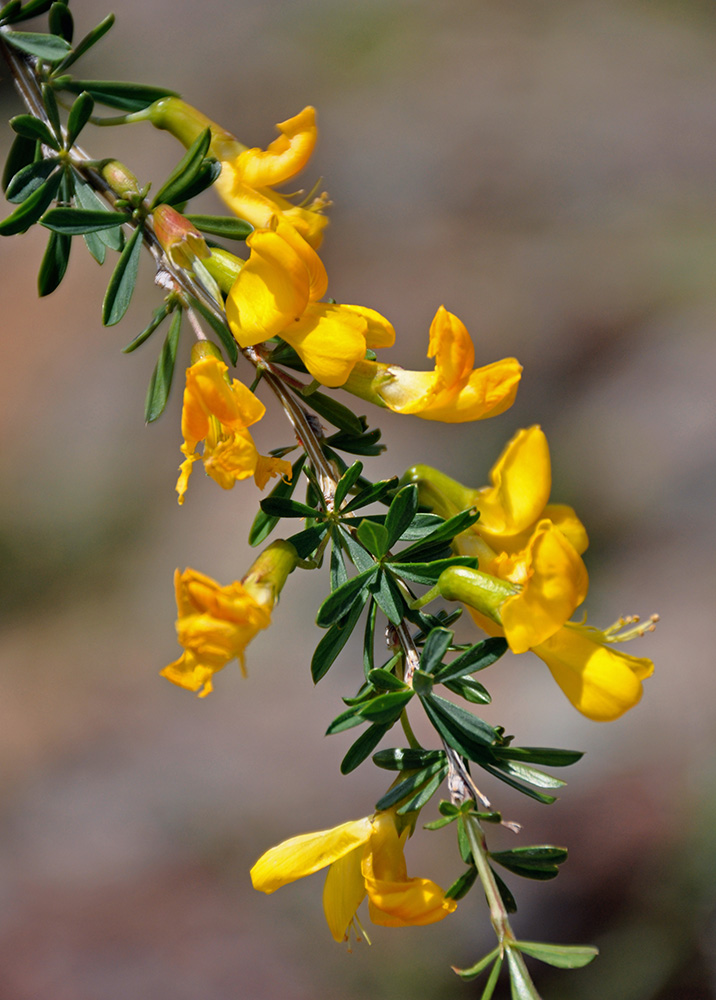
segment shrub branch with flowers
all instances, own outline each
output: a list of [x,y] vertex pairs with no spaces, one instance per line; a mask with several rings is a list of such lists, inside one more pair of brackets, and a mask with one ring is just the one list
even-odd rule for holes
[[[63,281],[72,244],[80,237],[96,262],[111,269],[101,319],[109,327],[122,320],[132,296],[143,248],[151,256],[163,299],[145,329],[123,350],[129,354],[168,325],[147,394],[145,420],[156,421],[167,405],[181,331],[195,338],[183,394],[178,501],[183,504],[196,463],[226,491],[252,477],[264,496],[247,540],[263,549],[241,580],[222,585],[193,568],[176,572],[177,634],[183,654],[161,671],[164,678],[202,697],[212,692],[217,674],[236,659],[243,673],[246,646],[273,621],[280,628],[277,601],[291,574],[328,567],[328,591],[315,620],[325,631],[309,664],[314,682],[320,682],[358,628],[364,649],[351,692],[327,733],[361,728],[339,767],[347,775],[369,758],[393,778],[366,817],[341,822],[330,830],[299,834],[266,851],[250,869],[254,887],[266,893],[327,867],[323,907],[334,940],[366,937],[357,912],[367,895],[370,921],[385,928],[429,924],[451,916],[476,882],[482,886],[498,945],[471,968],[455,970],[465,981],[485,976],[483,998],[490,999],[505,965],[515,998],[538,997],[524,956],[567,969],[588,964],[597,949],[521,941],[510,927],[516,899],[495,868],[539,881],[555,877],[568,851],[552,844],[491,851],[484,833],[490,823],[510,826],[477,786],[476,769],[547,805],[565,782],[544,770],[574,765],[580,752],[549,747],[525,747],[475,714],[491,698],[479,675],[507,651],[537,653],[574,707],[591,720],[612,721],[637,704],[653,663],[618,650],[616,644],[653,629],[656,619],[625,618],[603,631],[572,618],[587,597],[586,531],[573,509],[551,501],[551,467],[547,438],[537,425],[516,432],[489,473],[464,486],[426,463],[373,482],[363,463],[383,450],[379,431],[328,390],[341,389],[363,403],[428,420],[456,423],[496,417],[512,406],[522,369],[513,357],[475,367],[474,345],[463,321],[440,305],[429,330],[426,371],[408,371],[374,353],[395,343],[392,323],[369,307],[326,300],[329,280],[319,254],[331,201],[314,190],[300,201],[275,189],[306,167],[318,136],[311,106],[276,126],[280,135],[265,149],[247,146],[170,91],[153,86],[76,78],[73,64],[113,26],[112,14],[77,42],[68,3],[12,0],[0,9],[0,48],[27,110],[10,121],[15,134],[2,181],[11,212],[0,224],[0,234],[11,237],[38,223],[50,232],[38,279],[40,295],[48,295]],[[144,122],[171,133],[186,149],[169,178],[152,190],[116,159],[95,160],[77,143],[86,126],[126,126]],[[428,831],[454,825],[462,872],[446,891],[428,878],[408,876],[403,847],[416,830],[422,809],[442,790],[437,819],[424,825]],[[261,456],[249,431],[267,411],[258,393],[285,412],[294,440]],[[230,215],[196,215],[188,207],[193,198],[213,185]],[[458,644],[451,626],[465,608],[486,636]],[[417,741],[409,718],[422,711],[435,732],[429,747]],[[26,31],[23,21],[48,13],[47,31]],[[390,748],[376,749],[390,732]]]

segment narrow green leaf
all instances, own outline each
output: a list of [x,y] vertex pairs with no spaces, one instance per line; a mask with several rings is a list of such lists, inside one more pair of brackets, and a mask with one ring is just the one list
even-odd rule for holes
[[20,114],[12,118],[9,123],[15,132],[22,137],[32,141],[39,141],[44,145],[56,150],[60,150],[60,144],[56,138],[52,133],[46,123],[39,118],[29,114]]
[[553,865],[559,865],[565,862],[568,856],[568,849],[551,845],[531,845],[498,852],[491,852],[490,856],[505,867],[516,865],[520,867],[541,867],[546,864]]
[[[59,160],[55,157],[51,157],[28,164],[17,172],[12,178],[6,189],[6,199],[13,204],[21,203],[42,186],[57,167]],[[33,147],[36,143],[30,142]]]
[[[142,226],[137,226],[127,242],[118,260],[106,291],[103,303],[102,321],[105,326],[112,326],[119,322],[125,314],[129,306],[136,282],[142,245]],[[152,390],[153,379],[149,386]]]
[[511,996],[512,1000],[540,1000],[540,997],[526,971],[518,960],[512,946],[506,947],[511,984]]
[[164,88],[121,81],[63,80],[60,88],[78,94],[85,90],[99,103],[128,112],[143,110],[160,98],[169,96],[178,97],[176,92]]
[[305,396],[299,392],[295,393],[304,405],[310,407],[322,417],[340,429],[355,434],[360,434],[362,428],[359,420],[350,409],[332,398],[320,392],[314,392]]
[[489,666],[502,656],[507,648],[507,641],[500,637],[491,637],[472,646],[436,673],[435,678],[436,682],[445,683],[456,679],[468,674],[473,674]]
[[219,320],[212,311],[205,306],[201,301],[193,297],[190,297],[190,302],[193,308],[207,321],[219,338],[228,358],[232,365],[236,365],[238,358],[238,345],[227,325]]
[[163,305],[154,310],[152,319],[146,328],[131,341],[126,347],[122,349],[122,353],[126,354],[131,353],[144,343],[161,324],[169,314],[172,308],[168,303],[164,303]]
[[[86,211],[103,212],[110,216],[116,216],[115,211],[102,201],[90,186],[78,174],[74,174],[74,183],[75,198],[78,205]],[[124,245],[124,238],[122,229],[114,227],[109,229],[98,231],[97,238],[106,246],[116,251],[121,251]]]
[[351,535],[343,526],[339,526],[338,532],[341,544],[348,554],[359,572],[365,570],[374,565],[374,560],[371,554],[355,539]]
[[43,83],[41,89],[43,103],[46,115],[52,130],[58,142],[63,144],[62,128],[56,96],[51,86],[47,83]]
[[380,428],[369,431],[364,417],[358,417],[366,429],[364,433],[357,435],[339,431],[329,437],[326,442],[332,448],[352,454],[368,456],[376,456],[385,451],[386,446],[377,443],[381,437]]
[[345,645],[357,624],[368,596],[365,591],[356,598],[347,615],[331,626],[316,647],[311,663],[311,672],[314,683],[318,682],[327,672]]
[[375,577],[378,571],[377,567],[373,567],[353,577],[326,598],[319,609],[316,620],[317,624],[321,627],[328,627],[339,621],[351,608],[355,601],[357,601],[362,591],[366,590]]
[[330,566],[330,585],[331,591],[335,591],[349,579],[339,545],[333,544],[331,553]]
[[[406,690],[406,685],[404,681],[397,677],[392,672],[387,669],[381,668],[370,670],[367,680],[377,689],[387,691]],[[402,655],[398,655],[398,659],[402,659]]]
[[504,761],[495,765],[496,768],[512,777],[541,788],[559,789],[565,786],[566,782],[528,765],[514,761]]
[[343,775],[348,774],[361,764],[372,752],[391,726],[376,724],[372,724],[355,742],[349,749],[341,763],[340,770]]
[[426,639],[420,659],[420,670],[433,675],[441,664],[443,658],[453,641],[454,633],[447,629],[439,627],[431,630]]
[[361,704],[359,711],[362,717],[371,722],[385,724],[391,724],[399,718],[403,708],[407,705],[412,698],[414,693],[411,688],[407,690],[388,692]]
[[479,514],[472,508],[453,516],[444,522],[420,541],[407,548],[400,553],[401,560],[408,559],[417,561],[421,560],[421,553],[437,544],[450,542],[455,536],[468,528],[478,520]]
[[412,522],[418,507],[418,493],[417,486],[411,484],[398,491],[393,499],[386,517],[385,526],[388,536],[386,549],[391,548],[404,533]]
[[[484,760],[484,751],[499,739],[497,732],[483,720],[470,712],[436,695],[431,695],[423,700],[426,708],[430,707],[433,716],[443,720],[447,732],[461,736],[466,742],[466,747],[471,747],[471,743],[476,743],[480,751],[480,761]],[[453,747],[461,753],[460,747],[452,743]],[[464,755],[474,759],[469,752]],[[491,751],[487,760],[492,756]]]
[[45,253],[42,260],[38,276],[38,292],[40,297],[48,295],[56,289],[61,282],[65,274],[69,260],[71,245],[71,237],[53,232],[50,236]]
[[261,509],[268,515],[279,518],[314,518],[320,515],[321,512],[299,501],[284,497],[270,495],[260,501]]
[[66,142],[68,148],[72,146],[91,116],[94,108],[94,101],[90,94],[82,92],[73,104],[68,117],[67,128],[67,138]]
[[599,953],[599,949],[593,946],[579,945],[558,945],[535,942],[517,941],[514,946],[521,951],[547,964],[564,969],[574,969],[583,967],[590,963]]
[[296,550],[298,556],[302,559],[307,559],[314,553],[321,541],[326,530],[323,525],[311,527],[290,536],[286,540],[292,544]]
[[83,234],[83,239],[87,248],[96,261],[101,265],[103,264],[106,256],[106,246],[95,232]]
[[182,319],[182,310],[175,310],[170,327],[151,379],[147,394],[145,406],[145,419],[148,424],[155,421],[162,413],[166,405],[171,387],[175,364]]
[[497,984],[504,960],[501,955],[495,962],[489,976],[480,1000],[492,1000],[493,995]]
[[377,752],[373,757],[373,762],[378,766],[384,769],[397,771],[421,769],[436,764],[444,763],[446,759],[445,752],[441,750],[425,750],[392,748]]
[[451,556],[445,558],[437,559],[427,562],[421,562],[417,563],[396,561],[395,557],[387,565],[399,578],[430,586],[436,583],[440,575],[444,569],[457,565],[475,568],[478,561],[470,556]]
[[384,614],[392,624],[398,625],[404,616],[405,604],[402,595],[390,572],[382,570],[377,574],[370,588],[376,602]]
[[398,815],[405,815],[411,812],[417,812],[423,808],[436,792],[447,776],[448,772],[448,768],[446,764],[440,771],[436,774],[421,788],[417,792],[414,796],[400,805],[397,810]]
[[182,200],[173,203],[178,211],[183,212],[186,203],[197,196],[210,187],[217,179],[221,173],[222,167],[221,162],[212,158],[207,158],[203,162],[193,180],[182,192]]
[[531,798],[544,804],[553,804],[556,800],[555,796],[546,794],[538,791],[536,789],[524,784],[517,780],[508,773],[497,766],[485,760],[480,760],[479,763],[487,772],[498,778],[505,783]]
[[103,21],[82,38],[68,55],[62,61],[56,68],[56,73],[63,72],[73,64],[87,51],[96,44],[113,25],[115,18],[114,14],[109,14]]
[[335,509],[339,510],[349,492],[351,491],[360,477],[363,469],[363,463],[359,461],[355,461],[346,471],[341,477],[336,488],[334,503]]
[[568,766],[580,760],[584,756],[583,752],[552,748],[530,747],[501,747],[496,749],[496,756],[500,759],[519,761],[553,767]]
[[[261,544],[279,522],[279,518],[266,514],[263,510],[259,510],[251,527],[248,538],[249,544],[253,547]],[[281,478],[268,496],[275,498],[286,499],[291,497],[296,487],[300,473],[306,459],[305,454],[292,464],[292,475],[289,483]]]
[[445,897],[460,901],[466,895],[475,883],[477,876],[477,869],[473,866],[469,866],[462,875],[445,891]]
[[381,525],[377,524],[365,518],[358,527],[356,534],[358,540],[371,554],[379,559],[386,553],[388,535],[386,529]]
[[414,517],[412,523],[408,526],[400,537],[404,541],[420,540],[428,536],[437,528],[444,523],[444,519],[435,514],[419,512]]
[[0,9],[0,23],[11,23],[18,18],[18,15],[22,16],[22,7],[21,0],[9,0],[9,2],[3,5]]
[[36,153],[38,148],[36,139],[17,134],[12,142],[2,174],[2,189],[6,193],[11,183],[17,174],[26,167],[33,165],[36,161]]
[[459,969],[453,966],[453,971],[465,981],[470,981],[478,977],[496,958],[499,959],[499,946],[497,946],[473,966],[467,969]]
[[42,186],[38,188],[18,206],[12,214],[0,222],[0,235],[8,236],[26,232],[42,215],[57,195],[62,177],[62,172],[57,169]]
[[417,694],[421,696],[426,696],[432,693],[434,684],[432,676],[419,669],[416,669],[413,674],[413,687]]
[[21,12],[24,19],[28,19],[31,17],[37,16],[47,11],[51,6],[53,0],[29,0],[29,2],[24,5]]
[[69,235],[78,235],[117,227],[129,221],[127,214],[102,210],[98,211],[65,207],[59,207],[46,213],[41,220],[41,224],[52,231]]
[[172,204],[183,200],[183,192],[194,180],[208,152],[211,139],[211,130],[207,127],[196,138],[155,196],[151,204],[152,208],[164,203]]
[[364,633],[363,652],[363,661],[364,673],[366,677],[374,667],[374,641],[377,610],[377,605],[371,600],[369,607]]
[[52,34],[18,31],[4,31],[3,40],[14,48],[43,60],[52,64],[59,62],[70,52],[71,47],[64,39]]
[[469,678],[462,678],[452,681],[444,682],[446,687],[452,692],[463,698],[467,701],[474,704],[490,704],[492,700],[489,694],[482,684]]
[[364,723],[364,719],[358,714],[355,708],[352,707],[343,712],[332,721],[328,727],[325,734],[327,736],[334,735]]
[[202,232],[228,239],[243,240],[253,231],[253,226],[244,220],[232,217],[192,214],[185,216],[194,226]]
[[491,868],[492,873],[499,891],[502,901],[508,913],[517,913],[517,904],[514,895],[506,884],[496,871]]
[[70,44],[72,40],[74,25],[72,16],[68,7],[65,3],[59,2],[53,2],[50,9],[49,20],[50,32],[63,38]]
[[390,479],[380,481],[364,489],[350,500],[343,508],[341,513],[345,515],[351,511],[359,509],[364,506],[384,500],[388,493],[395,489],[398,482],[397,476]]

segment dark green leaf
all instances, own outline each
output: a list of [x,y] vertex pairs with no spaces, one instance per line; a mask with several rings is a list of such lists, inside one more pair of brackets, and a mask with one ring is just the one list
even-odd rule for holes
[[9,123],[15,132],[19,135],[31,141],[39,141],[44,145],[59,151],[60,146],[58,141],[52,133],[46,123],[39,118],[29,114],[21,114],[12,118]]
[[29,0],[22,9],[22,17],[25,19],[39,15],[47,11],[51,6],[52,0]]
[[106,256],[106,246],[96,233],[83,234],[83,239],[87,248],[96,261],[101,265],[103,264]]
[[[397,677],[389,670],[382,668],[378,668],[370,671],[367,678],[369,683],[373,685],[376,689],[389,691],[406,690],[406,683]],[[398,659],[402,658],[402,654],[398,654]]]
[[347,552],[359,572],[365,570],[374,565],[374,560],[370,553],[355,539],[351,535],[351,534],[340,525],[338,532],[341,544]]
[[506,951],[508,962],[510,976],[511,996],[511,1000],[540,1000],[540,997],[526,971],[517,960],[512,947],[507,947]]
[[328,727],[325,736],[333,735],[362,724],[366,721],[358,714],[355,708],[351,707],[335,718]]
[[[13,204],[21,203],[42,186],[57,167],[59,161],[54,156],[28,164],[15,174],[6,189],[6,199]],[[34,142],[28,141],[34,148]]]
[[489,666],[502,656],[507,648],[507,641],[500,637],[492,637],[472,646],[435,674],[436,682],[445,683],[454,680],[467,674],[472,674]]
[[445,753],[441,750],[425,750],[392,748],[377,752],[373,757],[373,762],[378,766],[384,769],[397,771],[418,769],[445,762]]
[[[487,969],[490,963],[494,963],[491,977],[497,967],[499,976],[502,960],[499,953],[500,949],[498,945],[487,955],[473,966],[467,969],[459,969],[453,966],[453,971],[464,981],[471,981],[477,978]],[[490,1000],[491,994],[486,997],[484,993],[480,1000]]]
[[358,435],[342,432],[338,432],[330,436],[327,440],[327,444],[338,450],[354,454],[369,456],[377,456],[385,450],[385,445],[377,444],[381,436],[381,431],[377,428],[371,431],[367,431],[367,425],[364,417],[358,417],[366,428],[366,433]]
[[14,48],[43,60],[52,64],[59,62],[70,52],[70,46],[66,41],[56,35],[21,31],[4,31],[3,40]]
[[465,530],[477,521],[479,516],[475,510],[471,508],[456,515],[445,521],[421,540],[399,553],[401,560],[408,559],[415,561],[422,561],[422,552],[440,543],[448,543],[458,534]]
[[517,913],[517,904],[514,896],[506,884],[494,869],[491,869],[503,903],[508,913]]
[[424,696],[431,694],[434,684],[432,676],[418,669],[416,669],[413,674],[413,687],[417,694]]
[[103,21],[82,38],[68,55],[62,61],[56,68],[56,73],[63,72],[73,64],[87,51],[96,44],[113,25],[115,19],[114,14],[109,14]]
[[363,661],[364,673],[366,677],[374,667],[374,639],[377,610],[377,605],[371,601],[369,607],[364,633],[363,654]]
[[12,214],[0,222],[0,235],[8,236],[26,232],[40,217],[56,197],[62,177],[62,171],[58,170],[48,178],[45,184],[38,188],[18,206]]
[[109,212],[104,210],[98,211],[65,207],[59,207],[46,213],[41,221],[42,225],[54,232],[70,235],[78,235],[107,229],[119,226],[128,221],[128,217],[125,213]]
[[152,208],[164,203],[171,204],[184,200],[183,195],[184,190],[194,181],[208,152],[211,139],[211,131],[208,127],[199,134],[155,196],[151,204]]
[[392,624],[398,625],[403,617],[405,607],[405,603],[397,585],[389,572],[381,570],[375,579],[370,588],[376,602],[384,614]]
[[551,748],[531,747],[501,747],[496,749],[495,755],[500,759],[520,761],[552,767],[569,766],[582,758],[583,752]]
[[314,392],[308,395],[296,392],[303,405],[308,406],[329,422],[340,429],[358,435],[361,431],[361,425],[358,419],[351,410],[336,400],[320,392]]
[[473,866],[469,866],[463,873],[445,892],[445,897],[457,900],[462,899],[470,890],[475,882],[477,877],[477,869]]
[[[106,291],[103,303],[102,321],[105,326],[115,325],[123,318],[129,306],[136,282],[142,245],[142,226],[137,226],[127,242],[118,260]],[[151,392],[154,379],[149,387]]]
[[513,761],[503,761],[495,766],[497,769],[506,774],[521,781],[525,781],[537,787],[557,789],[565,786],[566,782],[561,779],[556,778],[542,771],[519,762]]
[[73,104],[68,117],[67,130],[67,144],[68,148],[74,143],[92,114],[94,107],[94,101],[88,93],[82,92]]
[[429,535],[437,528],[444,523],[444,519],[435,514],[419,512],[415,516],[410,526],[405,530],[401,536],[401,540],[410,541],[423,539]]
[[362,462],[356,460],[346,471],[341,477],[337,485],[334,500],[334,505],[336,510],[340,509],[342,503],[361,475],[363,468]]
[[522,868],[533,868],[552,867],[562,864],[567,860],[568,852],[566,848],[549,845],[532,845],[499,852],[491,852],[490,856],[496,862],[509,869]]
[[442,769],[429,780],[423,787],[418,790],[414,796],[400,805],[397,810],[399,815],[404,815],[411,812],[416,812],[422,809],[432,797],[445,779],[448,773],[448,768],[446,764]]
[[418,493],[417,486],[410,484],[399,491],[392,500],[385,522],[385,526],[388,536],[386,549],[391,548],[399,538],[401,538],[412,522],[418,507]]
[[49,20],[49,28],[52,33],[63,38],[69,43],[72,41],[74,25],[72,16],[69,9],[65,3],[59,2],[53,2],[50,9]]
[[53,132],[58,141],[62,144],[62,130],[58,106],[54,92],[50,86],[44,83],[41,88],[43,103],[47,117]]
[[330,563],[330,585],[331,591],[337,590],[341,585],[347,581],[348,576],[343,558],[340,551],[340,547],[334,544],[332,547]]
[[390,727],[389,725],[372,724],[355,742],[349,749],[340,765],[341,773],[345,775],[351,772],[370,755]]
[[372,503],[379,502],[396,487],[398,480],[396,476],[390,479],[380,481],[364,489],[346,504],[342,510],[342,514],[346,514],[352,511]]
[[348,613],[363,591],[366,590],[378,571],[376,566],[354,576],[326,598],[319,609],[316,620],[317,624],[321,627],[328,627],[337,622]]
[[490,745],[497,740],[497,732],[485,722],[464,709],[435,695],[429,695],[420,699],[431,722],[448,744],[464,756],[481,763],[491,759]]
[[253,226],[244,220],[232,217],[193,214],[185,216],[194,226],[202,232],[228,239],[243,240],[253,231]]
[[150,382],[145,405],[145,419],[147,423],[155,421],[161,414],[165,408],[172,382],[180,333],[182,317],[182,310],[176,310]]
[[391,724],[399,718],[403,709],[413,697],[414,693],[412,689],[393,691],[380,695],[361,705],[359,711],[362,717],[371,722],[385,724]]
[[61,282],[65,274],[70,254],[71,242],[71,237],[52,232],[50,236],[46,250],[42,260],[38,276],[38,292],[41,297],[49,294],[55,290]]
[[175,97],[180,96],[175,92],[164,88],[120,81],[63,80],[61,88],[78,94],[85,90],[99,103],[128,112],[142,110],[161,98],[169,96]]
[[235,366],[238,359],[238,346],[227,325],[217,318],[218,317],[199,300],[190,296],[190,302],[193,308],[207,321],[219,338],[229,359],[231,364]]
[[553,804],[556,800],[555,796],[542,793],[533,788],[518,781],[508,773],[485,760],[480,760],[479,763],[485,770],[513,788],[543,804]]
[[325,528],[322,526],[308,528],[291,536],[287,539],[295,548],[299,558],[304,559],[308,558],[316,549],[325,533]]
[[368,596],[367,592],[365,591],[356,598],[349,611],[344,617],[330,627],[318,644],[311,662],[311,672],[314,683],[318,682],[327,672],[343,648],[354,629],[359,619]]
[[[252,547],[259,545],[271,532],[278,522],[280,518],[263,513],[263,509],[258,511],[250,530],[248,540]],[[273,498],[286,499],[291,497],[297,484],[300,473],[306,459],[305,454],[292,464],[292,474],[290,482],[280,479],[269,495]]]
[[192,182],[182,191],[182,200],[173,202],[178,211],[183,212],[185,203],[199,195],[213,184],[221,173],[222,167],[221,162],[212,158],[208,158],[204,160]]
[[454,633],[442,627],[438,627],[431,630],[426,639],[420,659],[420,670],[433,675],[440,666],[443,658],[453,641]]
[[388,535],[386,530],[382,525],[376,524],[370,520],[364,519],[358,527],[356,534],[359,542],[373,555],[379,559],[386,553]]
[[154,310],[152,319],[146,328],[129,343],[126,347],[122,349],[122,353],[128,354],[132,352],[142,345],[161,324],[171,311],[171,307],[168,303],[164,303],[163,305]]
[[452,692],[463,698],[467,701],[474,704],[490,704],[492,699],[487,691],[482,684],[469,678],[461,678],[456,680],[446,682],[445,686]]
[[[116,212],[101,200],[91,187],[77,174],[74,177],[75,198],[78,204],[83,210],[97,212],[104,211],[108,216],[116,217]],[[121,251],[124,244],[123,232],[120,228],[114,227],[110,229],[98,231],[97,238],[106,246],[116,251]]]
[[397,576],[415,583],[430,585],[435,584],[444,569],[457,565],[467,566],[474,569],[477,561],[473,558],[464,556],[450,556],[449,558],[439,559],[428,562],[402,562],[396,561],[395,557],[387,564]]
[[592,961],[599,953],[599,949],[593,946],[575,945],[559,945],[534,942],[517,941],[514,946],[524,953],[545,963],[559,968],[572,969],[584,967]]
[[0,23],[12,23],[12,21],[18,19],[18,15],[22,16],[22,7],[21,0],[9,0],[9,2],[3,5],[0,9]]
[[37,140],[18,134],[12,142],[2,174],[2,190],[7,192],[12,180],[20,171],[36,162],[36,152],[38,151]]
[[309,506],[293,499],[284,497],[270,495],[260,501],[260,508],[268,515],[279,518],[314,518],[320,515],[320,512]]

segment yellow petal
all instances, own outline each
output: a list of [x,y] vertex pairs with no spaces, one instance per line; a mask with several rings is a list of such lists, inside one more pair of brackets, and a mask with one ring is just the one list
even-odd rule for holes
[[366,893],[365,885],[361,870],[362,847],[358,847],[333,863],[329,868],[323,892],[323,906],[327,922],[334,940],[340,942],[345,939],[351,922]]
[[265,151],[258,148],[248,149],[240,154],[234,164],[235,173],[248,184],[257,187],[280,184],[293,176],[301,170],[309,160],[315,146],[317,135],[315,108],[308,106],[295,116],[276,125],[281,135],[271,143]]
[[310,301],[315,301],[323,297],[327,291],[328,281],[326,270],[318,254],[298,232],[294,226],[287,222],[279,219],[276,228],[276,233],[287,242],[301,260],[307,270],[309,282],[308,297]]
[[193,692],[199,692],[200,697],[207,696],[213,689],[211,679],[215,670],[209,666],[199,663],[193,653],[185,652],[180,659],[169,665],[160,671],[160,675],[177,685]]
[[369,911],[372,922],[378,925],[391,927],[420,926],[434,923],[441,920],[456,909],[457,904],[454,900],[446,898],[443,890],[435,883],[430,880],[421,878],[411,878],[401,882],[390,882],[366,878],[365,882],[369,901]]
[[503,566],[496,574],[502,578],[523,584],[521,591],[504,602],[499,610],[506,637],[513,652],[521,653],[549,638],[567,621],[587,596],[588,576],[583,562],[564,535],[549,520],[539,522],[525,553],[504,560],[518,565],[518,573],[526,573],[524,581],[516,578],[516,574],[505,573]]
[[549,449],[546,437],[538,425],[519,431],[510,441],[490,472],[491,486],[479,491],[475,499],[475,504],[480,512],[479,531],[497,535],[512,535],[523,531],[535,523],[542,515],[551,490],[551,467]]
[[547,664],[554,678],[570,701],[582,714],[596,721],[614,721],[638,703],[642,694],[641,680],[653,673],[653,665],[650,660],[631,656],[595,641],[586,630],[570,623],[561,629],[551,638],[533,650]]
[[474,370],[471,374],[468,381],[455,396],[448,391],[440,394],[426,410],[417,414],[425,419],[436,420],[448,423],[462,423],[497,416],[504,412],[513,404],[523,368],[515,358],[507,358]]
[[264,489],[269,480],[275,476],[282,476],[288,483],[291,479],[292,471],[292,467],[290,462],[271,456],[265,456],[259,455],[254,474],[255,482],[259,489]]
[[366,347],[373,349],[392,347],[395,341],[395,330],[388,320],[375,310],[360,306],[342,304],[340,308],[345,311],[354,312],[365,320],[366,324],[365,333],[365,339]]
[[338,860],[366,842],[371,835],[372,827],[369,817],[355,821],[351,821],[331,829],[297,836],[289,839],[265,852],[252,867],[250,874],[254,888],[269,893],[297,879],[310,874]]
[[458,317],[446,310],[444,306],[440,306],[431,324],[429,338],[428,358],[435,358],[436,375],[440,381],[440,388],[450,388],[463,385],[469,377],[474,363],[474,347],[467,329]]
[[325,303],[311,303],[302,318],[281,332],[281,337],[295,349],[313,377],[327,387],[339,387],[346,381],[355,364],[364,357],[366,348],[365,337],[366,321],[357,313],[337,305]]
[[213,448],[205,448],[203,459],[206,473],[224,489],[232,489],[236,482],[254,475],[259,459],[259,454],[249,432],[241,429],[226,437],[221,438]]
[[586,530],[571,506],[560,504],[547,504],[543,512],[543,516],[550,519],[555,526],[562,532],[572,545],[576,552],[581,555],[588,548],[589,542]]

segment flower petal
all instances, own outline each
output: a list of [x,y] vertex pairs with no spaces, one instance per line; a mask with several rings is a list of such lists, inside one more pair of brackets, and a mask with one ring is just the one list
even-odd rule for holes
[[479,530],[494,535],[512,535],[524,531],[541,518],[551,490],[551,468],[549,448],[546,437],[538,425],[519,431],[509,442],[490,472],[491,486],[479,491],[475,499],[475,504],[480,512]]
[[366,893],[365,885],[361,870],[362,847],[358,847],[333,863],[329,868],[323,892],[323,906],[327,922],[334,940],[340,942],[345,939],[351,922]]
[[364,357],[366,348],[365,334],[366,322],[358,313],[333,304],[323,303],[311,303],[302,318],[281,332],[281,337],[295,349],[313,377],[327,387],[339,387],[346,381],[355,364]]
[[255,187],[280,184],[292,177],[306,165],[314,149],[317,137],[316,116],[314,107],[307,106],[298,115],[276,125],[281,135],[271,143],[265,151],[259,148],[253,148],[246,150],[239,155],[234,164],[235,173],[246,183]]
[[446,898],[443,890],[435,883],[428,879],[412,878],[399,882],[391,882],[366,878],[365,882],[369,900],[369,911],[372,922],[378,925],[391,927],[420,926],[434,923],[441,920],[456,909],[457,904],[454,900]]

